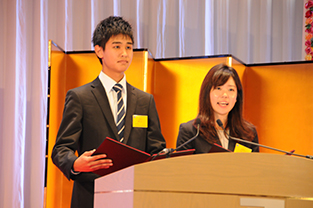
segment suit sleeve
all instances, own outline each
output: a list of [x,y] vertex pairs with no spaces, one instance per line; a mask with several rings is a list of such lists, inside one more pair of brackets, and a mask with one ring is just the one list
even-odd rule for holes
[[66,96],[65,104],[64,108],[62,121],[58,132],[56,142],[52,151],[51,157],[55,165],[63,172],[65,176],[69,179],[71,178],[71,170],[74,162],[77,158],[74,151],[78,150],[79,140],[81,134],[82,128],[81,120],[82,118],[82,107],[79,101],[79,97],[72,91],[69,91]]
[[156,107],[154,99],[152,95],[150,95],[149,108],[148,122],[147,137],[147,148],[146,146],[147,152],[149,152],[151,154],[157,153],[166,147],[165,139],[164,138],[161,132],[161,130],[159,118]]

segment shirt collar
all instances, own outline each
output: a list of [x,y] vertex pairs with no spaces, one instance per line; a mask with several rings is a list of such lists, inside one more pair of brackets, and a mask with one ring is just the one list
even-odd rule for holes
[[[99,78],[107,93],[112,90],[113,90],[113,86],[116,84],[117,84],[116,82],[102,71],[101,71],[99,75]],[[118,83],[121,84],[123,88],[123,92],[126,92],[126,76],[124,73],[124,77]]]

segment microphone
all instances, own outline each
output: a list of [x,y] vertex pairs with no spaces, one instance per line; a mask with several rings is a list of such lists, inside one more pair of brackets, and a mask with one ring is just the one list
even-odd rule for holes
[[245,140],[230,136],[227,132],[223,125],[222,121],[219,119],[216,120],[217,123],[223,130],[228,137],[230,139],[235,140],[235,141],[244,143],[249,144],[256,146],[257,146],[272,150],[284,153],[288,155],[293,155],[301,157],[310,158],[308,159],[313,159],[313,156],[308,155],[304,156],[306,155],[295,154],[294,151],[294,150],[289,152],[282,150],[271,147],[257,143]]
[[166,154],[167,157],[169,157],[169,156],[172,152],[176,151],[182,147],[186,145],[195,139],[199,134],[200,125],[201,121],[199,118],[197,118],[195,123],[197,126],[197,131],[196,135],[182,144],[176,148],[175,149],[169,148],[165,148],[156,155],[154,156],[153,157],[150,161],[152,161],[158,156],[161,154]]

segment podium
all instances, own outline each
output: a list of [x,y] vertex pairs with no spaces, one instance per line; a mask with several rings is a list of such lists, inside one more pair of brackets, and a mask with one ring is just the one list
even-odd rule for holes
[[139,208],[168,207],[204,207],[233,208],[254,207],[277,208],[309,208],[313,208],[313,160],[291,156],[274,154],[258,153],[213,153],[209,154],[199,154],[159,160],[135,165],[110,174],[95,180],[95,195],[94,208],[107,207]]

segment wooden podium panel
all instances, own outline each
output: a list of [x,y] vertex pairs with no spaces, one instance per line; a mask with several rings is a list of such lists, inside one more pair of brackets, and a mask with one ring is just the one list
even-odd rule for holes
[[[210,207],[245,207],[254,206],[259,203],[261,207],[271,207],[270,204],[278,203],[275,208],[284,207],[292,208],[295,207],[306,207],[305,205],[313,208],[313,201],[307,200],[309,198],[313,198],[313,181],[312,177],[313,169],[313,161],[308,159],[283,155],[259,153],[212,153],[178,157],[145,163],[133,166],[100,178],[95,181],[95,208],[103,207],[204,207],[210,205]],[[244,206],[245,203],[250,206]]]

